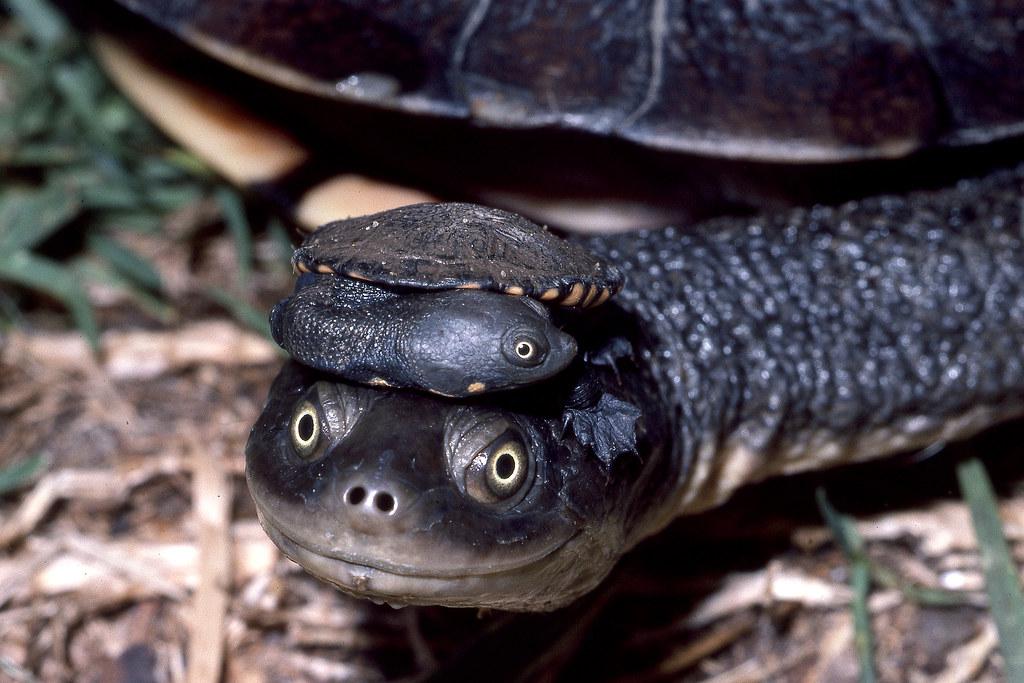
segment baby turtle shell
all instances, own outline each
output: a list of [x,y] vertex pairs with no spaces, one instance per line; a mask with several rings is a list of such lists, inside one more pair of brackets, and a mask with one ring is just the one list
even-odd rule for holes
[[621,288],[625,279],[619,269],[581,247],[557,237],[544,228],[516,214],[469,203],[423,203],[326,224],[310,235],[294,253],[293,264],[298,271],[326,274],[332,273],[391,287],[434,290],[449,289],[479,289],[532,297],[545,303],[580,308],[601,305]]

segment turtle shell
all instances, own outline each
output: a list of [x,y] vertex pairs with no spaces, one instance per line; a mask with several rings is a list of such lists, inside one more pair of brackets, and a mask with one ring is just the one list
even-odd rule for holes
[[678,0],[642,2],[458,2],[451,0],[382,3],[365,0],[117,0],[217,59],[274,83],[322,97],[408,113],[460,119],[498,128],[567,128],[630,140],[646,147],[720,157],[774,161],[829,161],[898,156],[925,146],[975,144],[1024,133],[1024,81],[1018,74],[1024,59],[1024,35],[1019,2],[919,0],[895,3],[777,1],[768,3]]
[[422,203],[378,213],[329,223],[312,233],[294,253],[292,262],[297,271],[340,275],[388,286],[418,289],[480,289],[533,297],[546,303],[581,308],[599,305],[623,287],[622,271],[583,248],[514,213],[468,203]]

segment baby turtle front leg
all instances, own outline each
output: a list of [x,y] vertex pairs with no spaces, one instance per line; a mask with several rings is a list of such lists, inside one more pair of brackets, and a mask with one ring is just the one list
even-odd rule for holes
[[418,389],[456,398],[511,388],[547,379],[565,368],[576,355],[576,340],[553,325],[546,307],[528,298],[477,290],[453,290],[437,292],[401,292],[350,279],[327,275],[303,274],[293,295],[279,303],[270,315],[273,338],[297,360],[309,366],[340,375],[348,380],[371,385]]

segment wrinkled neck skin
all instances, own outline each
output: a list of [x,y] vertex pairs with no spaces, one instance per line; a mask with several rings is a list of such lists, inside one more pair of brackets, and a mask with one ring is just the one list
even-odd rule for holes
[[629,280],[617,303],[650,334],[637,363],[648,368],[670,433],[674,477],[660,512],[642,519],[629,533],[629,544],[660,528],[675,515],[698,511],[722,502],[739,487],[770,476],[844,464],[967,437],[991,425],[1024,413],[1024,253],[1021,202],[1024,172],[1024,166],[959,183],[954,188],[899,197],[871,198],[833,208],[800,209],[751,219],[710,221],[692,231],[662,230],[588,240],[587,245],[624,269]]
[[[675,517],[720,503],[738,487],[772,475],[837,465],[962,437],[1021,413],[1024,393],[1024,264],[1020,202],[1023,171],[1018,169],[964,182],[942,191],[704,224],[691,232],[667,230],[588,239],[585,244],[626,270],[627,286],[612,304],[563,322],[581,349],[571,369],[550,381],[502,394],[460,401],[346,385],[290,362],[281,373],[247,445],[247,476],[262,522],[279,546],[307,570],[353,594],[394,603],[546,610],[563,605],[596,586],[622,553]],[[509,484],[506,490],[486,484],[493,473]]]

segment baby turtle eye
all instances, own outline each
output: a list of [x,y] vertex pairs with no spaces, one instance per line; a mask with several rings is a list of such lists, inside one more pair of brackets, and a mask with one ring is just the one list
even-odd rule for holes
[[526,339],[522,339],[517,342],[515,350],[517,355],[524,360],[531,360],[536,354],[536,349],[532,342]]
[[321,423],[319,413],[315,406],[308,399],[299,402],[292,416],[289,429],[292,445],[298,455],[303,458],[309,458],[315,452],[321,436]]
[[510,345],[511,353],[505,352],[510,361],[517,365],[527,367],[533,367],[541,364],[547,353],[547,348],[545,344],[531,337],[523,335],[517,335],[512,338]]

